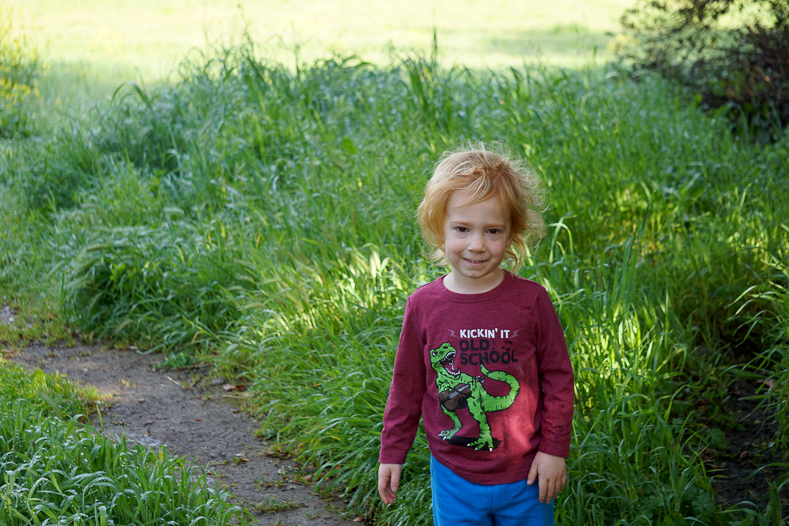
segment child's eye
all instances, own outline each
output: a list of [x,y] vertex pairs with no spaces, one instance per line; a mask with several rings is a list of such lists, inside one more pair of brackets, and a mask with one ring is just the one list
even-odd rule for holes
[[460,226],[459,226],[455,229],[459,232],[467,232],[468,230],[468,228]]
[[488,233],[493,234],[499,234],[501,231],[498,229],[490,229],[489,228]]

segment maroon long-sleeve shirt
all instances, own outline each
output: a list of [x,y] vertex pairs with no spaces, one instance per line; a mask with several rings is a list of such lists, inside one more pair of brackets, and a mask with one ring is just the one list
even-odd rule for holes
[[481,484],[499,484],[526,479],[537,451],[567,458],[569,451],[574,394],[572,369],[561,325],[546,290],[540,284],[507,273],[503,282],[491,291],[479,294],[457,294],[446,289],[441,278],[418,289],[407,301],[381,439],[380,462],[403,464],[413,442],[421,414],[431,453],[440,462],[468,481]]

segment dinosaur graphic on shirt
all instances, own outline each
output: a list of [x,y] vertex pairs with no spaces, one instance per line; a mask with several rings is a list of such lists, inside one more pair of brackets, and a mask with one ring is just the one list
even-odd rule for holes
[[[516,378],[510,374],[503,371],[490,371],[480,363],[482,376],[473,377],[454,368],[453,361],[456,355],[456,349],[449,343],[444,343],[439,347],[430,351],[431,364],[437,375],[436,383],[439,394],[439,400],[444,413],[452,419],[453,427],[440,432],[438,437],[450,441],[461,430],[462,424],[456,413],[459,409],[467,408],[471,416],[478,422],[480,431],[479,437],[465,445],[478,450],[484,448],[491,450],[500,442],[492,436],[486,413],[504,410],[510,407],[517,397],[520,387]],[[502,396],[493,396],[486,391],[483,385],[486,378],[506,382],[510,387],[509,393]]]

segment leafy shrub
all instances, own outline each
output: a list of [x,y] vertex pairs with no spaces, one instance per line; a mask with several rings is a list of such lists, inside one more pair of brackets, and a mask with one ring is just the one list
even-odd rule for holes
[[18,26],[14,16],[13,8],[0,6],[0,136],[8,137],[20,132],[25,132],[29,123],[29,113],[26,107],[26,103],[31,96],[37,98],[39,94],[37,87],[38,82],[37,78],[41,68],[41,63],[38,51],[32,43],[30,35]]
[[721,108],[730,120],[745,131],[752,130],[762,139],[776,140],[781,136],[783,127],[789,122],[789,0],[674,0],[652,1],[642,0],[637,7],[626,12],[622,19],[623,25],[636,35],[619,39],[615,46],[621,58],[631,61],[636,67],[654,71],[691,89],[706,109]]

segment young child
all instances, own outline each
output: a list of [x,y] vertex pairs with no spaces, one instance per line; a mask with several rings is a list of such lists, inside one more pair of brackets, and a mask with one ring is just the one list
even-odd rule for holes
[[516,269],[526,251],[527,241],[537,241],[545,228],[539,213],[540,187],[537,177],[506,157],[481,147],[453,153],[437,165],[418,210],[418,220],[434,261],[452,266],[450,273],[418,289],[407,300],[382,433],[378,482],[379,495],[386,504],[394,503],[402,468],[417,431],[421,414],[430,449],[434,523],[438,526],[486,526],[545,525],[554,523],[552,501],[565,487],[574,397],[573,373],[560,322],[544,287],[499,268],[504,258],[514,258]]

